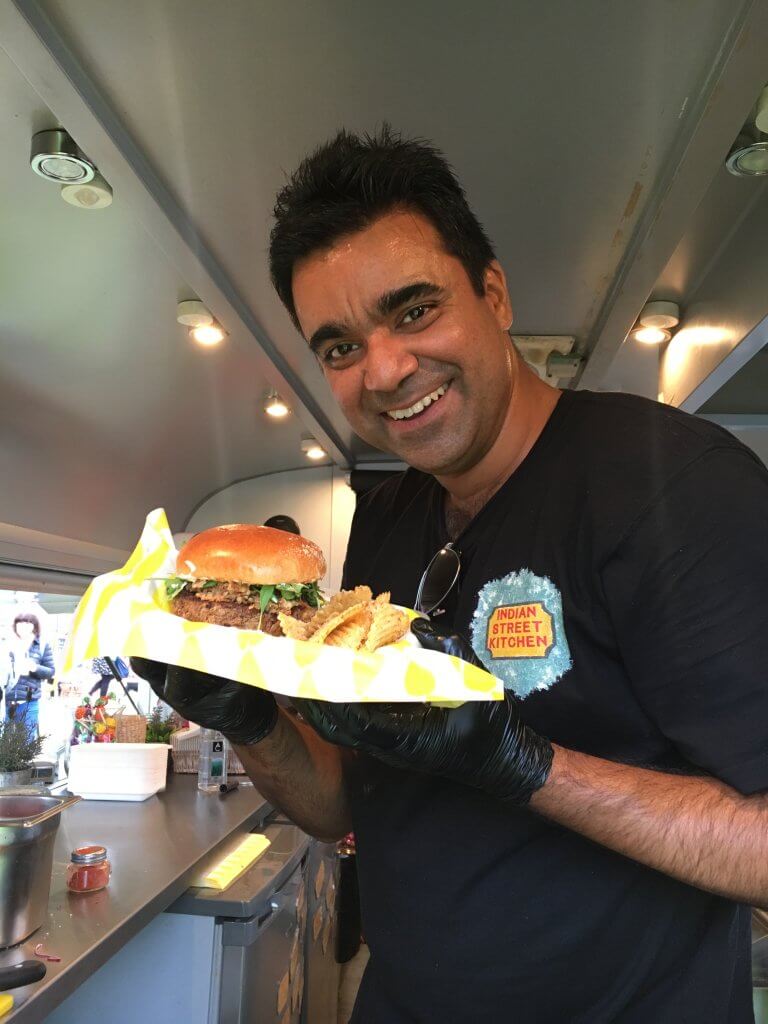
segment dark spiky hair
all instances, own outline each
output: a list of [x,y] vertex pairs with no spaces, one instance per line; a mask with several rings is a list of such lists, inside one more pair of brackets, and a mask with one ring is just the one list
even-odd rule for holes
[[470,207],[458,179],[442,153],[426,140],[404,138],[385,123],[376,135],[356,135],[343,130],[303,160],[278,194],[274,209],[275,223],[270,236],[270,271],[273,285],[295,324],[300,330],[293,297],[292,280],[296,263],[311,254],[327,249],[343,236],[363,229],[381,216],[400,208],[419,212],[428,219],[441,236],[447,252],[461,261],[477,294],[484,294],[484,272],[495,256],[490,240]]

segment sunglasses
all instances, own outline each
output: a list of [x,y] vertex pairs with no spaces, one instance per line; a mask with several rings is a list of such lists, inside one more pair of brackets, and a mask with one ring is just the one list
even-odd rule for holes
[[444,603],[458,582],[461,568],[461,561],[459,553],[454,547],[452,543],[448,543],[435,554],[423,572],[416,596],[415,610],[426,615],[439,615],[445,613]]

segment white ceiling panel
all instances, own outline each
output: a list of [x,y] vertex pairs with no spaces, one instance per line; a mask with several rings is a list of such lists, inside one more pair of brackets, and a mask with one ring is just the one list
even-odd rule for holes
[[[301,158],[340,127],[368,130],[387,118],[399,129],[433,139],[451,158],[508,271],[518,334],[573,334],[585,355],[599,342],[606,367],[680,239],[695,189],[705,192],[757,91],[764,70],[755,71],[756,34],[745,40],[756,6],[744,0],[587,0],[577,3],[354,2],[211,0],[11,0],[0,13],[0,42],[16,63],[0,55],[0,122],[5,152],[0,168],[0,377],[3,393],[0,472],[18,488],[3,499],[0,519],[123,547],[135,537],[137,518],[151,506],[165,504],[177,523],[207,494],[237,479],[300,465],[301,418],[325,432],[338,459],[371,455],[343,422],[319,370],[270,288],[266,258],[274,195]],[[115,186],[115,204],[101,212],[74,211],[28,169],[32,131],[56,125],[58,116]],[[220,351],[192,349],[174,319],[175,301],[194,293],[206,299],[232,335]],[[278,378],[295,394],[297,415],[287,424],[267,424],[257,411],[263,391]],[[692,153],[683,189],[678,172]],[[610,317],[623,286],[621,315]],[[640,284],[624,287],[638,266]]]
[[0,119],[4,156],[0,164],[0,474],[0,521],[125,548],[133,542],[148,508],[163,504],[178,526],[203,495],[241,477],[302,464],[299,423],[270,423],[259,409],[267,382],[256,374],[244,349],[252,342],[233,338],[217,350],[200,350],[175,321],[175,304],[187,287],[117,195],[112,207],[99,211],[80,211],[61,201],[57,187],[35,176],[27,166],[31,131],[52,125],[50,114],[4,53],[0,50]]

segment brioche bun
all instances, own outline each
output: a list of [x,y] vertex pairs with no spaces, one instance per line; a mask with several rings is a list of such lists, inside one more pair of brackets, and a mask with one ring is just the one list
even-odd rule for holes
[[325,575],[326,565],[323,553],[317,545],[305,538],[274,528],[249,524],[231,524],[208,529],[192,537],[182,548],[178,555],[177,568],[178,575],[204,579],[264,585],[282,583],[312,583]]

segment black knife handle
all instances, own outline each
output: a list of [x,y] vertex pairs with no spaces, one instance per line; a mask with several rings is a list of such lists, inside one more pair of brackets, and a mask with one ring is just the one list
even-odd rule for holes
[[37,960],[26,960],[11,966],[0,968],[0,991],[21,987],[42,980],[45,976],[47,968],[44,962]]

